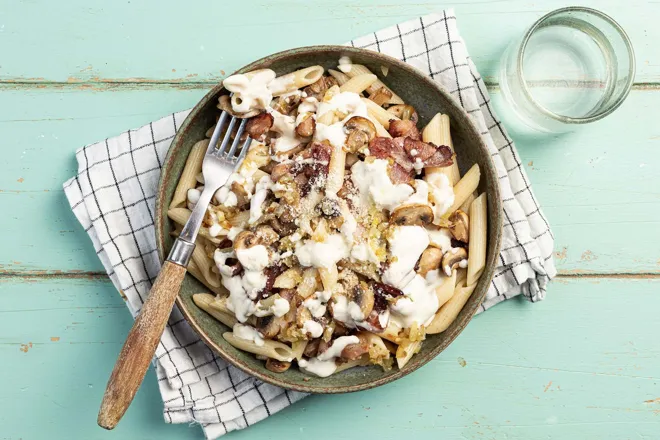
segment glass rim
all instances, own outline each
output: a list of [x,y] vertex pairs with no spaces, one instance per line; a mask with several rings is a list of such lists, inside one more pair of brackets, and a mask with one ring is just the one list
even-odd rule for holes
[[[563,123],[570,124],[582,124],[596,121],[610,114],[620,106],[625,100],[631,91],[636,72],[636,66],[635,55],[632,43],[626,32],[616,21],[606,14],[595,9],[591,8],[576,6],[571,6],[557,9],[550,12],[541,17],[528,29],[524,35],[517,54],[517,73],[524,95],[535,108],[546,116]],[[582,12],[593,15],[603,20],[612,26],[620,35],[629,54],[629,76],[624,89],[615,102],[610,105],[607,109],[594,115],[586,117],[571,117],[558,114],[549,110],[537,102],[532,96],[524,76],[523,58],[527,44],[532,36],[541,26],[547,20],[555,16],[567,12]]]

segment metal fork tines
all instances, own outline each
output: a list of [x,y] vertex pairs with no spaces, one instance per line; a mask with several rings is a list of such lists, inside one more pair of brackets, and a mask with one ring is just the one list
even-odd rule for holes
[[[196,237],[212,198],[216,191],[227,182],[230,175],[239,168],[248,151],[252,139],[248,135],[238,150],[248,120],[229,115],[226,111],[222,111],[211,138],[202,165],[202,172],[204,179],[204,188],[189,218],[175,242],[169,255],[168,260],[183,266],[187,266],[193,251]],[[226,130],[224,136],[220,139],[222,130]]]

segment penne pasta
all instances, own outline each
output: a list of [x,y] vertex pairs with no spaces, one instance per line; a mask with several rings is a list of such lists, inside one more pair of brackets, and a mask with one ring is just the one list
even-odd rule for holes
[[[191,214],[190,210],[186,208],[172,208],[167,211],[168,217],[177,224],[184,226]],[[202,226],[199,231],[199,235],[203,237],[216,244],[219,244],[222,240],[222,238],[215,237],[211,236],[207,227]]]
[[278,77],[269,84],[269,87],[274,97],[289,93],[314,83],[322,77],[324,70],[322,66],[317,65],[301,69],[282,76]]
[[355,360],[350,360],[341,364],[337,365],[336,369],[333,374],[335,374],[345,370],[359,366],[365,366],[369,365],[369,361],[368,356],[365,355]]
[[468,300],[477,285],[475,284],[468,286],[465,285],[465,281],[461,281],[457,286],[453,296],[440,309],[436,314],[434,318],[434,333],[440,333],[446,330],[454,321]]
[[325,191],[327,197],[335,196],[342,187],[344,183],[344,178],[346,158],[346,151],[341,147],[333,147],[329,163],[328,175],[327,177]]
[[215,296],[205,293],[200,293],[198,294],[193,294],[192,298],[194,303],[203,310],[216,319],[225,325],[231,328],[238,322],[233,314],[222,312],[210,306],[215,300]]
[[187,196],[188,190],[197,186],[197,175],[202,171],[202,161],[206,152],[207,148],[209,144],[209,140],[205,139],[196,143],[192,148],[187,160],[176,188],[169,209],[183,207],[187,207]]
[[387,130],[377,119],[372,117],[373,118],[369,118],[374,125],[376,129],[377,136],[390,138],[392,137]]
[[470,285],[476,284],[485,267],[487,236],[487,199],[484,192],[472,202],[469,212],[469,248],[468,255],[467,284]]
[[[392,95],[388,103],[393,105],[396,104],[404,104],[404,101],[382,82],[379,80],[377,80],[368,88],[366,90],[370,95],[376,93],[381,87],[385,87]],[[361,75],[368,74],[373,74],[366,66],[358,64],[352,64],[350,70],[345,74],[350,78]]]
[[414,354],[418,352],[421,347],[422,341],[413,341],[406,339],[402,340],[397,349],[395,357],[396,357],[397,365],[399,369],[403,368],[407,364]]
[[458,182],[454,187],[454,201],[450,208],[443,214],[443,218],[447,218],[461,206],[465,201],[478,187],[480,179],[480,170],[479,165],[475,163]]
[[301,341],[296,341],[292,343],[292,351],[293,357],[297,360],[298,360],[302,359],[304,350],[308,344],[309,341],[305,340],[299,340]]
[[[430,142],[436,145],[446,145],[454,152],[453,142],[451,138],[450,123],[449,117],[445,114],[437,113],[422,131],[422,140],[425,142]],[[453,164],[447,167],[431,167],[426,169],[427,176],[438,173],[446,175],[453,187],[460,179],[460,173],[455,155],[454,157]]]
[[370,117],[378,121],[385,129],[389,129],[389,121],[393,119],[398,120],[399,118],[394,115],[367,98],[362,98],[362,101],[366,104],[368,113]]
[[219,274],[211,270],[215,267],[214,261],[208,257],[203,248],[203,246],[198,243],[193,252],[192,259],[195,263],[198,269],[199,269],[206,284],[217,288],[221,286],[221,282]]
[[258,345],[253,341],[239,338],[234,335],[232,331],[223,333],[223,338],[230,344],[236,348],[258,355],[260,355],[275,359],[284,362],[291,362],[295,357],[291,347],[278,341],[266,339],[263,340],[263,345]]
[[[444,283],[436,289],[436,295],[438,299],[439,307],[441,307],[449,301],[453,296],[456,289],[456,285],[460,282],[458,279],[458,275],[460,271],[456,270],[452,271],[452,275],[446,279]],[[437,312],[431,323],[426,326],[425,327],[426,334],[436,334],[441,332],[442,323],[438,317]]]
[[477,192],[475,191],[469,195],[463,203],[458,209],[468,214],[470,206],[477,196]]
[[328,73],[335,79],[340,86],[347,82],[350,78],[345,74],[342,72],[336,70],[330,69],[328,69]]
[[366,74],[355,76],[350,78],[347,82],[340,86],[340,92],[350,92],[360,94],[373,84],[377,79],[376,75],[370,74]]

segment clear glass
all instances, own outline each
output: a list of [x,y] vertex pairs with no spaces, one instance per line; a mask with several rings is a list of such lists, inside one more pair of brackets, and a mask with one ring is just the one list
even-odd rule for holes
[[635,71],[635,59],[631,42],[621,27],[607,15],[593,9],[578,7],[569,7],[554,11],[540,18],[526,33],[521,40],[515,41],[508,48],[502,60],[500,71],[500,87],[506,102],[505,111],[510,111],[529,128],[544,132],[560,132],[569,131],[577,125],[599,120],[614,111],[626,98],[633,83]]

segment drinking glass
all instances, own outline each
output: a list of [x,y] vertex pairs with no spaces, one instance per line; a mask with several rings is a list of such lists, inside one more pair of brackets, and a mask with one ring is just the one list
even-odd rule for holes
[[525,125],[535,130],[545,132],[562,132],[569,131],[578,125],[596,121],[612,113],[626,98],[633,83],[635,71],[635,58],[631,42],[625,32],[612,18],[597,10],[581,7],[567,7],[548,13],[533,24],[520,40],[514,41],[508,48],[503,58],[500,71],[500,87],[505,100],[506,110],[512,111]]

